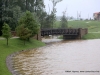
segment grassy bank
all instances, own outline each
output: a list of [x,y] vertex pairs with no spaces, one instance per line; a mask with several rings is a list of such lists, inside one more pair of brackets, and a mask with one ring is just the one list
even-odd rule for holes
[[[100,40],[100,21],[68,21],[68,27],[71,28],[88,28],[88,32],[90,32],[81,39],[98,39],[99,38]],[[56,21],[55,26],[55,28],[59,28],[60,26],[60,21]],[[63,36],[59,37],[61,39],[64,37],[61,37]],[[98,32],[99,32],[99,33],[98,34]]]
[[[68,21],[68,27],[71,28],[88,28],[88,31],[91,32],[100,32],[100,21]],[[59,28],[60,26],[60,21],[56,21],[55,26],[55,28]]]
[[[93,39],[100,39],[100,33],[89,33],[85,35],[81,38],[84,40]],[[63,39],[63,36],[59,36],[58,39]]]
[[3,39],[1,40],[0,41],[0,75],[11,75],[11,74],[8,70],[6,66],[6,57],[11,54],[18,51],[28,49],[40,47],[45,45],[45,44],[39,41],[35,40],[32,39],[30,42],[26,42],[26,45],[24,45],[22,40],[16,39],[10,39],[9,42],[9,46],[6,45],[6,41],[7,40]]
[[89,39],[100,39],[100,33],[89,33],[85,35],[84,35],[82,39],[86,39],[84,40]]

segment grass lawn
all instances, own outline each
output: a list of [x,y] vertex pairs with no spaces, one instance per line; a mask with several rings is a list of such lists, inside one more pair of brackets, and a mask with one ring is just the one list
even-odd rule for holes
[[[81,38],[85,40],[92,39],[100,39],[100,33],[89,33],[85,35]],[[59,36],[61,37],[58,37],[58,39],[63,39],[63,36]]]
[[100,39],[100,33],[89,33],[85,35],[84,35],[82,39]]
[[[88,28],[88,32],[99,32],[100,30],[100,21],[68,21],[68,27],[71,28]],[[60,21],[56,21],[55,26],[55,28],[59,28],[60,26]]]
[[10,39],[9,42],[9,46],[6,45],[6,40],[4,39],[0,40],[0,75],[12,75],[8,70],[6,66],[6,57],[11,54],[18,51],[28,49],[40,47],[45,45],[45,44],[39,41],[31,39],[31,41],[30,42],[26,42],[26,45],[24,45],[23,41],[17,38],[18,39]]

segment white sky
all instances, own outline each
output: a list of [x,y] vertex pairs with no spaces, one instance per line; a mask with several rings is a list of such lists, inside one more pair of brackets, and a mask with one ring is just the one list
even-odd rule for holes
[[[62,12],[66,10],[66,16],[69,15],[67,16],[72,16],[76,18],[77,18],[77,10],[79,14],[81,11],[81,17],[84,18],[89,18],[87,17],[91,18],[90,17],[92,18],[93,17],[93,13],[95,12],[99,12],[100,10],[100,0],[63,0],[56,5],[57,11],[56,15],[58,16],[62,16]],[[46,11],[49,12],[48,3],[50,7],[50,10],[52,10],[52,2],[48,0],[44,0],[44,2],[46,6]]]

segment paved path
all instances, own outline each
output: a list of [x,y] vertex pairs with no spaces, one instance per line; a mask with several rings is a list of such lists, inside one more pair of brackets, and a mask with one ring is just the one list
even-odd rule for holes
[[[20,37],[11,37],[11,39],[18,38]],[[6,38],[0,37],[0,41],[1,40]]]

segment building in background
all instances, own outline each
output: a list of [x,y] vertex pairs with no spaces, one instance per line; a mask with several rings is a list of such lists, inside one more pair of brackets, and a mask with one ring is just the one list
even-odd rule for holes
[[100,12],[95,12],[97,13],[93,13],[94,20],[99,20],[100,22]]

